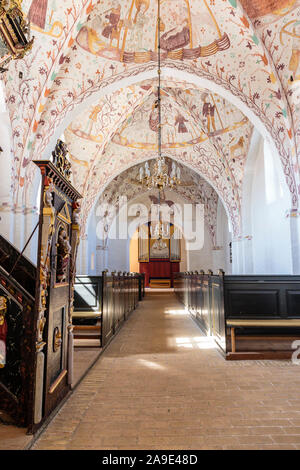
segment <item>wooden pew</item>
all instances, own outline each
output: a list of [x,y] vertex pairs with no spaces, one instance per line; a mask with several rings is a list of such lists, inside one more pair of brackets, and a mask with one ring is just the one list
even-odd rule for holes
[[137,273],[118,272],[114,271],[110,275],[107,271],[103,271],[102,276],[77,276],[75,281],[74,290],[74,311],[72,316],[73,320],[75,339],[75,346],[98,347],[104,348],[118,331],[131,312],[138,306],[139,299],[143,296],[143,285],[144,276]]
[[[291,357],[291,351],[236,351],[236,330],[248,328],[254,328],[261,332],[265,329],[279,330],[286,329],[298,328],[298,336],[300,333],[300,319],[278,319],[272,320],[273,319],[264,320],[254,319],[228,320],[226,320],[226,326],[230,328],[231,344],[231,351],[227,353],[227,360],[244,359],[249,359],[250,357],[253,359],[283,359]],[[271,336],[270,334],[257,336],[251,335],[243,336],[243,339],[248,339],[254,341],[263,339],[264,341],[288,339],[292,342],[296,339],[296,336]]]
[[[226,324],[230,338],[227,354],[227,359],[262,358],[270,359],[283,358],[291,358],[292,351],[289,345],[283,343],[289,341],[291,346],[293,339],[298,338],[300,331],[300,276],[248,275],[235,276],[229,275],[224,277],[224,300]],[[238,328],[240,334],[236,337],[234,328]],[[232,338],[235,343],[234,352],[231,348]],[[273,346],[266,351],[267,345]],[[271,340],[278,343],[271,344]],[[277,333],[274,338],[274,329]]]
[[[223,353],[226,359],[291,358],[292,352],[292,341],[300,336],[300,276],[251,276],[225,275],[221,269],[218,275],[214,275],[210,269],[207,274],[202,271],[198,272],[178,273],[175,277],[174,286],[175,292],[179,299],[188,309],[205,334],[213,337]],[[289,341],[288,350],[284,350],[284,342]],[[276,341],[268,351],[270,340]],[[263,351],[259,345],[263,340]],[[236,335],[236,328],[242,334]],[[251,341],[248,345],[244,340]],[[274,338],[274,329],[276,329],[276,335]],[[243,347],[239,346],[243,340]]]
[[74,287],[74,308],[72,318],[72,322],[74,326],[74,345],[81,347],[101,347],[101,329],[103,293],[102,276],[76,276]]

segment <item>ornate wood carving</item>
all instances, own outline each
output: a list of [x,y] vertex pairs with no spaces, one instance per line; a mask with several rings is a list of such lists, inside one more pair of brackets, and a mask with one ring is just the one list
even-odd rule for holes
[[[66,158],[67,150],[64,144],[60,140],[53,154],[53,162],[47,161],[35,161],[36,165],[40,168],[42,176],[42,188],[38,262],[39,281],[37,288],[36,302],[38,306],[36,361],[37,366],[35,387],[36,395],[34,419],[32,426],[33,432],[39,427],[69,391],[72,382],[73,340],[72,313],[73,305],[75,272],[77,249],[79,241],[79,207],[78,200],[81,196],[69,182],[70,168]],[[43,393],[39,393],[42,387]]]
[[10,415],[14,419],[18,425],[27,426],[31,418],[33,403],[33,388],[35,361],[34,337],[35,333],[34,320],[34,299],[18,282],[8,275],[6,271],[0,265],[0,295],[2,299],[1,304],[6,305],[5,310],[5,320],[7,324],[5,351],[6,358],[4,367],[0,368],[0,408]]
[[0,0],[0,45],[2,46],[0,49],[2,53],[0,57],[0,72],[6,71],[5,66],[9,63],[11,59],[18,59],[23,58],[26,53],[31,50],[33,44],[34,38],[30,39],[29,23],[26,22],[21,8],[22,0]]
[[7,328],[7,322],[5,316],[7,312],[7,298],[3,296],[0,296],[0,368],[4,368],[6,364],[6,348]]
[[59,140],[58,141],[54,151],[52,152],[53,162],[56,167],[61,174],[69,181],[70,181],[71,171],[71,165],[67,158],[68,152],[67,146],[66,145],[63,141]]

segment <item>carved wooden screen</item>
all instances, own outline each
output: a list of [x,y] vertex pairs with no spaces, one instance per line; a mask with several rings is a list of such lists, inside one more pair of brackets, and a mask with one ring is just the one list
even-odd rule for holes
[[[34,321],[34,297],[26,290],[14,279],[7,274],[7,271],[0,266],[0,409],[3,411],[20,426],[27,426],[32,418],[34,382],[35,343],[33,333],[35,328]],[[3,246],[3,239],[1,239],[1,246]]]
[[72,314],[74,291],[75,265],[79,236],[78,213],[79,208],[77,201],[81,196],[51,162],[35,161],[42,173],[42,182],[40,220],[38,261],[37,267],[39,275],[36,291],[36,306],[38,313],[36,384],[35,404],[33,430],[43,422],[69,392],[72,381],[73,337]]

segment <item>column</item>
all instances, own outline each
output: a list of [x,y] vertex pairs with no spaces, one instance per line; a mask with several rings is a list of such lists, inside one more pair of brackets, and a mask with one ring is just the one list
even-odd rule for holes
[[300,275],[300,211],[298,210],[292,209],[289,214],[290,218],[291,245],[292,261],[292,267],[294,275]]

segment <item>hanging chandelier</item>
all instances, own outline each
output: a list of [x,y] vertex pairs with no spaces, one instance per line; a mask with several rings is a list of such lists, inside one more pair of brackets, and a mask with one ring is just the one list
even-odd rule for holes
[[139,178],[140,183],[148,189],[155,189],[162,190],[167,187],[173,188],[175,186],[181,184],[181,174],[180,167],[176,165],[176,163],[172,161],[172,169],[170,174],[169,169],[164,157],[160,156],[156,158],[156,159],[152,169],[150,170],[149,164],[148,160],[145,164],[144,167],[140,167]]
[[160,190],[159,192],[159,198],[157,207],[158,213],[158,219],[157,221],[153,220],[151,220],[150,229],[151,238],[155,238],[159,240],[164,238],[165,239],[170,238],[170,221],[165,222],[161,220],[160,199]]
[[166,223],[163,223],[160,219],[159,221],[155,223],[151,223],[150,228],[151,238],[164,239],[168,239],[170,236],[170,225]]
[[155,160],[154,167],[150,171],[149,162],[147,161],[144,166],[140,168],[139,175],[139,182],[148,189],[155,189],[161,190],[167,187],[173,188],[176,185],[181,184],[180,175],[180,169],[175,162],[172,162],[172,167],[171,174],[169,174],[169,168],[162,154],[162,135],[161,112],[161,77],[160,36],[161,25],[160,12],[160,0],[158,0],[158,29],[157,27],[158,35],[158,84],[157,95],[158,97],[156,105],[158,109],[158,156]]

